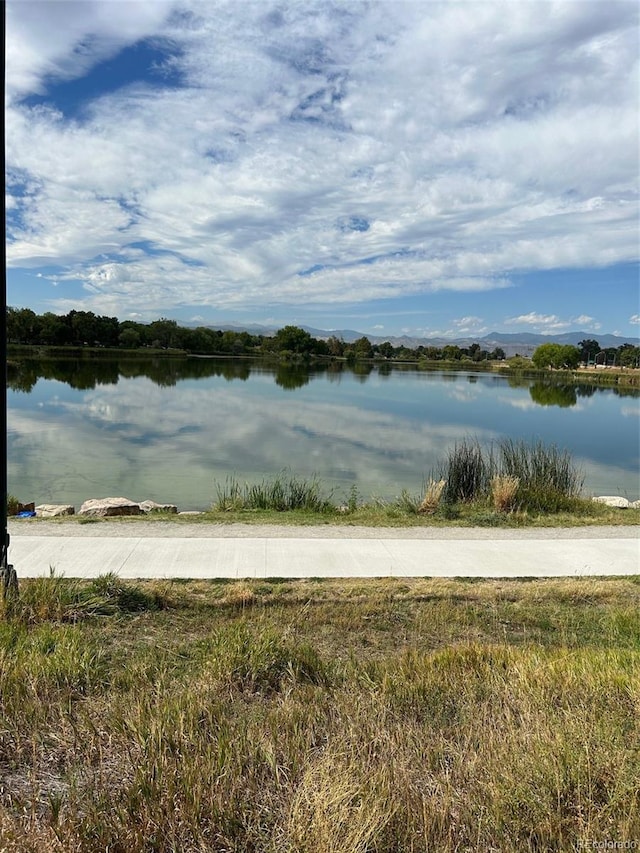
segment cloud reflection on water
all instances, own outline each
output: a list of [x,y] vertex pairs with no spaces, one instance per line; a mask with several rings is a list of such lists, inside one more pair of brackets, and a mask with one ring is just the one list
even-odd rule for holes
[[[506,380],[487,375],[467,385],[463,375],[400,373],[389,378],[373,373],[364,384],[345,373],[338,384],[324,374],[293,392],[275,384],[265,369],[237,381],[221,375],[160,385],[147,376],[132,377],[82,390],[62,389],[57,382],[38,383],[38,399],[13,399],[9,412],[9,488],[28,500],[82,502],[85,498],[121,494],[131,498],[177,502],[181,508],[205,508],[216,496],[215,482],[235,473],[240,479],[258,480],[287,467],[302,477],[317,473],[341,500],[354,482],[363,496],[395,497],[404,488],[418,493],[424,478],[455,442],[473,436],[486,443],[505,434],[527,439],[537,435],[567,447],[566,436],[576,438],[574,450],[583,463],[589,480],[626,484],[630,490],[638,460],[629,456],[630,471],[621,462],[620,447],[607,459],[598,459],[594,442],[566,422],[562,407],[536,406],[527,387],[510,388]],[[596,395],[588,403],[615,403],[615,396]],[[637,401],[625,400],[625,408],[632,411]]]

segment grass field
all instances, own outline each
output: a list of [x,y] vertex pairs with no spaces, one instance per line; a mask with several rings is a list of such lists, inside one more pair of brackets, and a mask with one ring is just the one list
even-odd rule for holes
[[52,578],[21,582],[20,599],[9,604],[0,623],[0,851],[145,853],[152,851],[221,851],[287,853],[420,853],[428,851],[573,851],[588,843],[640,841],[640,578],[514,581],[416,580],[207,581],[127,583],[109,575],[91,583]]

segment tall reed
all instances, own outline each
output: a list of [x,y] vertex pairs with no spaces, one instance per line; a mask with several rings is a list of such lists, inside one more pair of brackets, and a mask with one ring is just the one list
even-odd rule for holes
[[217,498],[213,508],[219,511],[245,509],[287,511],[299,509],[320,512],[328,512],[336,508],[332,500],[333,493],[324,494],[319,480],[315,474],[309,479],[297,477],[289,471],[284,470],[272,478],[266,478],[258,483],[245,483],[241,485],[235,477],[227,477],[224,486],[216,484]]
[[584,474],[574,463],[570,453],[553,444],[546,445],[539,441],[531,444],[521,440],[505,439],[485,448],[478,441],[466,440],[456,444],[449,452],[446,460],[437,469],[438,476],[446,481],[443,497],[446,504],[493,499],[497,509],[502,512],[506,506],[499,505],[503,499],[496,497],[497,484],[501,482],[508,508],[544,512],[571,510],[580,496],[584,481]]
[[506,438],[498,444],[498,461],[499,473],[504,476],[517,478],[519,482],[518,501],[523,508],[540,511],[555,511],[570,508],[571,502],[580,496],[584,481],[584,474],[574,463],[568,450],[562,450],[554,444],[546,445],[539,441],[533,444]]
[[490,479],[493,472],[492,454],[484,450],[478,441],[465,439],[449,450],[446,460],[437,468],[438,474],[434,479],[445,480],[446,484],[443,491],[443,498],[445,503],[470,502],[484,496],[488,493]]

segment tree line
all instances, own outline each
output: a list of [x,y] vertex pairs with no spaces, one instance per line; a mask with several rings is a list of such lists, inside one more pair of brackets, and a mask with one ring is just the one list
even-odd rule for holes
[[538,368],[575,369],[581,364],[609,367],[640,367],[640,347],[625,343],[618,347],[602,348],[596,339],[585,339],[576,346],[553,343],[546,343],[537,347],[532,357],[533,365]]
[[350,343],[331,335],[327,340],[316,338],[300,327],[288,325],[278,330],[273,336],[253,335],[245,331],[217,330],[202,326],[195,328],[179,326],[176,321],[162,318],[147,324],[131,320],[120,321],[115,317],[97,315],[92,312],[71,310],[68,314],[60,315],[48,312],[38,316],[32,309],[7,307],[7,342],[13,344],[48,346],[97,347],[128,349],[152,348],[159,349],[173,349],[195,354],[237,355],[244,354],[265,354],[345,358],[349,361],[372,358],[407,360],[419,359],[456,361],[468,358],[474,361],[502,359],[506,356],[500,347],[488,352],[475,343],[466,349],[451,344],[443,347],[421,346],[414,349],[404,346],[395,347],[389,342],[374,344],[365,335]]
[[[273,354],[279,357],[307,358],[314,357],[345,358],[348,363],[372,358],[403,361],[438,361],[455,362],[465,360],[479,362],[505,359],[505,351],[500,347],[485,351],[478,342],[464,348],[452,343],[443,346],[421,345],[415,348],[393,345],[389,342],[372,343],[365,335],[350,343],[331,335],[327,340],[316,338],[300,327],[288,325],[278,330],[273,336],[253,335],[245,331],[217,330],[202,326],[195,328],[179,326],[175,320],[161,318],[148,324],[76,310],[60,315],[48,312],[38,316],[32,309],[7,307],[7,341],[11,344],[50,346],[96,347],[124,349],[154,349],[177,350],[192,354],[213,355]],[[536,367],[544,368],[573,369],[581,362],[618,366],[636,367],[640,365],[640,347],[624,344],[617,348],[602,349],[596,340],[583,340],[577,347],[552,343],[540,345],[534,353],[533,362]]]

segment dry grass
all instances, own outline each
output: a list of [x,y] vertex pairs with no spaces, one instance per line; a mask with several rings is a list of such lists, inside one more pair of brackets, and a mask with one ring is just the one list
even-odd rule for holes
[[418,510],[419,514],[433,514],[437,509],[440,503],[441,497],[446,484],[446,480],[442,479],[436,482],[432,480],[427,485],[424,496]]
[[493,504],[496,511],[501,513],[510,512],[515,508],[516,496],[520,481],[518,477],[503,475],[492,477],[491,484],[491,492]]
[[[567,579],[524,582],[433,579],[400,580],[183,582],[115,585],[114,578],[73,589],[73,625],[58,604],[37,618],[32,607],[0,622],[0,849],[7,852],[146,853],[150,851],[275,853],[414,853],[433,850],[574,851],[580,842],[640,840],[640,801],[636,763],[640,744],[640,586],[635,579]],[[67,581],[50,580],[55,602],[65,601]],[[96,613],[96,596],[109,594],[110,609]],[[22,581],[22,594],[34,597],[28,581]],[[46,585],[39,584],[37,601],[45,599]]]

